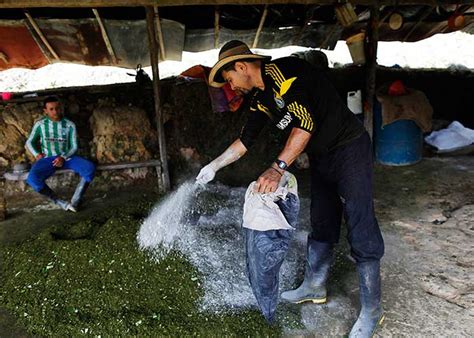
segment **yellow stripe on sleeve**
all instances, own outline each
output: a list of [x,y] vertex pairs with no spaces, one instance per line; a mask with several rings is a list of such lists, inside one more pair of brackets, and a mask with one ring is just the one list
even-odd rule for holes
[[288,105],[288,110],[294,114],[301,122],[301,126],[311,131],[313,130],[314,124],[311,116],[305,107],[295,102],[292,103]]

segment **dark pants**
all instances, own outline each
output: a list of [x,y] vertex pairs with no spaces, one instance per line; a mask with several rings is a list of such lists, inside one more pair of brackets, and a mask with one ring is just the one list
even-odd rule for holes
[[342,215],[344,216],[348,232],[347,238],[351,247],[351,253],[357,262],[362,262],[378,260],[384,255],[384,242],[374,213],[373,196],[373,170],[372,147],[369,135],[365,133],[356,139],[324,155],[311,157],[311,216],[312,232],[309,236],[316,241],[328,243],[337,243],[339,239]]
[[[59,168],[54,167],[52,163],[56,156],[46,157],[39,160],[34,163],[27,178],[27,183],[37,192],[44,188],[46,179],[53,175]],[[71,169],[77,174],[78,174],[88,182],[93,180],[95,173],[95,165],[91,162],[79,156],[73,156],[65,161],[63,167],[59,169]]]

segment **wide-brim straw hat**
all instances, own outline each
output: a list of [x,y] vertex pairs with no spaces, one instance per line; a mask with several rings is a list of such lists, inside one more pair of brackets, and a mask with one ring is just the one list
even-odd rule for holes
[[221,49],[219,53],[219,60],[212,68],[209,75],[209,84],[214,87],[220,87],[224,86],[226,82],[222,76],[221,72],[223,67],[224,67],[230,63],[240,60],[249,59],[255,59],[270,60],[271,56],[260,55],[252,53],[248,46],[244,42],[236,40],[233,40],[226,43]]

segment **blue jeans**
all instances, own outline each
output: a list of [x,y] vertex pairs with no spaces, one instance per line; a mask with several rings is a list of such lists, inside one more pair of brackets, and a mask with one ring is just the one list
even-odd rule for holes
[[[289,244],[295,230],[278,230],[260,231],[244,228],[245,241],[246,247],[246,264],[249,281],[262,313],[269,323],[273,321],[278,302],[279,278],[279,272],[284,259],[288,250]],[[295,194],[288,194],[286,200],[279,200],[277,204],[290,225],[296,228],[300,206],[299,199]]]
[[93,180],[95,173],[95,165],[91,162],[79,156],[73,156],[68,160],[64,161],[64,164],[62,168],[54,167],[52,163],[57,156],[43,158],[35,162],[30,170],[27,180],[27,182],[37,193],[44,188],[46,179],[53,175],[58,169],[71,169],[77,174],[78,174],[88,182]]
[[344,216],[348,232],[347,238],[351,248],[351,254],[357,262],[363,262],[375,260],[380,260],[384,253],[384,244],[380,229],[374,213],[373,196],[373,170],[372,145],[368,134],[364,133],[356,139],[326,154],[316,157],[310,157],[311,169],[311,218],[312,230],[310,237],[316,241],[335,244],[339,241],[342,215]]

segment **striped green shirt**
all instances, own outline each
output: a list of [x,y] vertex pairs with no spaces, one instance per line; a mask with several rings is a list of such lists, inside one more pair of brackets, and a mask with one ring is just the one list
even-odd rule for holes
[[[77,136],[76,127],[74,123],[68,119],[64,118],[57,122],[50,120],[47,116],[35,123],[35,124],[29,137],[26,143],[27,149],[36,157],[39,153],[43,153],[46,157],[55,156],[61,156],[67,159],[73,155],[74,155],[77,150]],[[37,144],[38,138],[40,141],[40,150],[37,149]]]

